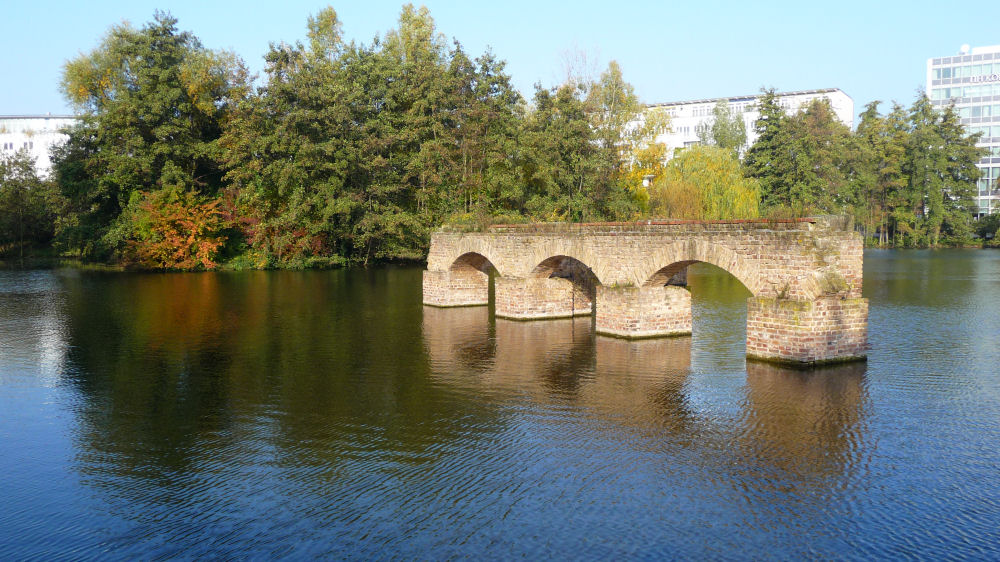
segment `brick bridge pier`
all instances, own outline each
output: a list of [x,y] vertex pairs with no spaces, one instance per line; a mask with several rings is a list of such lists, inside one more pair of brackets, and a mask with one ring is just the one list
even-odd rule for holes
[[645,221],[630,223],[495,225],[482,232],[454,232],[442,230],[432,235],[427,269],[423,278],[423,304],[442,307],[487,305],[489,296],[489,272],[495,271],[495,314],[500,317],[528,320],[596,314],[595,323],[597,333],[629,339],[691,334],[691,298],[684,282],[688,265],[698,262],[710,263],[732,273],[752,294],[747,306],[746,354],[752,358],[795,364],[813,364],[860,359],[866,357],[868,301],[861,297],[863,244],[847,219],[838,216],[803,219],[719,221]]

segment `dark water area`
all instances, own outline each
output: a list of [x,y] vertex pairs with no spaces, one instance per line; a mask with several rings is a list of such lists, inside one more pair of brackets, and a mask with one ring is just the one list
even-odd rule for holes
[[0,559],[316,558],[529,558],[866,559],[885,557],[1000,559],[1000,251],[867,251],[864,293],[870,300],[870,361],[801,372],[744,359],[745,289],[733,277],[710,266],[696,266],[690,277],[695,313],[693,337],[632,342],[595,336],[590,318],[533,322],[496,321],[487,307],[451,309],[422,307],[419,267],[292,272],[145,274],[62,271],[0,271]]

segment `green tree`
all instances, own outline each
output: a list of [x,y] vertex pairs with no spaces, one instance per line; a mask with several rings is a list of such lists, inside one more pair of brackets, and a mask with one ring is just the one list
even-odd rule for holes
[[754,125],[756,140],[748,150],[744,162],[744,170],[746,175],[759,181],[761,189],[761,206],[766,209],[776,207],[792,207],[793,197],[790,178],[793,168],[793,163],[789,151],[792,141],[791,133],[786,125],[786,117],[774,89],[764,90],[757,103],[757,107],[760,115]]
[[32,244],[44,244],[50,241],[54,233],[54,226],[60,205],[60,200],[51,182],[40,179],[35,170],[35,162],[25,150],[20,150],[14,153],[0,155],[0,255],[13,254],[23,261],[25,248]]
[[890,216],[900,192],[906,187],[907,180],[903,170],[907,138],[906,118],[903,108],[896,103],[889,116],[883,117],[878,112],[878,100],[865,105],[852,145],[854,154],[849,175],[856,195],[854,214],[868,236],[877,232],[877,242],[880,247],[889,244],[891,239],[891,229]]
[[362,194],[351,191],[351,178],[367,177],[362,154],[368,113],[374,110],[371,97],[382,93],[377,87],[366,93],[377,63],[369,50],[340,42],[340,24],[333,9],[326,9],[309,19],[308,48],[301,45],[273,44],[265,56],[267,83],[255,94],[245,99],[227,122],[220,142],[230,184],[228,197],[248,246],[242,259],[251,267],[300,267],[336,263],[353,250],[352,230],[362,205]]
[[587,110],[590,116],[596,139],[602,149],[602,157],[606,160],[604,172],[610,177],[620,172],[628,155],[628,138],[637,131],[631,125],[641,113],[642,108],[631,84],[624,80],[619,64],[612,60],[596,82],[587,86]]
[[854,199],[846,173],[849,154],[850,130],[836,118],[827,99],[816,99],[793,115],[785,115],[773,91],[767,91],[760,99],[761,116],[756,125],[758,139],[748,152],[746,160],[746,174],[761,181],[763,204],[765,208],[798,215],[839,212],[849,207]]
[[960,243],[967,242],[971,235],[974,189],[980,173],[975,164],[985,151],[975,146],[980,135],[966,135],[953,106],[941,112],[934,109],[929,99],[921,94],[908,111],[910,132],[907,145],[905,170],[909,178],[906,201],[910,210],[917,219],[917,228],[909,234],[908,244],[939,246],[944,235],[948,242]]
[[760,186],[756,179],[744,177],[739,161],[730,149],[708,146],[695,146],[685,150],[667,163],[663,176],[652,185],[650,191],[650,211],[656,216],[676,218],[710,220],[756,218],[759,212]]
[[444,221],[520,209],[525,192],[517,180],[516,143],[521,101],[504,70],[504,64],[489,53],[472,60],[457,42],[448,50],[427,9],[405,5],[396,28],[369,45],[343,44],[339,38],[340,23],[331,7],[310,20],[310,45],[273,45],[267,56],[267,83],[244,102],[228,124],[222,140],[234,206],[245,219],[241,223],[247,242],[246,256],[252,264],[291,267],[377,259],[421,258],[426,250],[428,231]]
[[125,24],[113,27],[96,50],[66,63],[61,87],[68,100],[81,112],[81,125],[71,130],[68,145],[55,153],[54,166],[82,232],[70,227],[64,240],[92,258],[124,249],[136,237],[126,209],[138,206],[146,193],[168,190],[178,202],[184,192],[214,197],[223,183],[218,139],[229,111],[247,92],[248,76],[240,60],[232,54],[208,50],[190,33],[177,31],[175,18],[157,11],[154,21],[137,30]]
[[536,86],[532,111],[527,115],[521,137],[521,173],[526,189],[525,211],[534,219],[547,221],[592,220],[601,215],[601,203],[606,190],[600,188],[601,147],[595,137],[579,87],[572,84],[566,84],[553,91]]
[[697,131],[698,137],[703,144],[731,150],[736,156],[740,156],[746,147],[747,141],[746,126],[741,113],[732,109],[726,100],[719,100],[713,110],[713,117],[711,122],[699,127]]

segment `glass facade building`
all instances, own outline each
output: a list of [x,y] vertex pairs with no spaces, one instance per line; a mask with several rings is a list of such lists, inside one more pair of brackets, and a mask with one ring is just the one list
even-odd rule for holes
[[986,47],[963,48],[961,53],[955,56],[927,59],[927,95],[936,107],[941,108],[954,103],[962,123],[970,133],[982,132],[978,145],[987,149],[989,153],[981,159],[978,165],[983,174],[978,183],[978,215],[1000,212],[1000,45]]

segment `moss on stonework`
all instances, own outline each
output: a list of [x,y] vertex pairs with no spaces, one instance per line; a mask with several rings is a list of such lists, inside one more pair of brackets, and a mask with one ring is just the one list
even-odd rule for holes
[[828,271],[823,273],[820,279],[820,288],[823,293],[829,294],[845,292],[849,290],[849,286],[845,278],[837,272]]
[[760,356],[755,354],[747,353],[746,357],[748,361],[779,365],[804,370],[823,366],[863,361],[867,362],[867,354],[863,355],[852,355],[812,361],[801,361],[785,358]]
[[673,338],[688,337],[692,336],[692,331],[677,331],[664,333],[642,334],[631,335],[629,334],[608,332],[598,329],[594,332],[599,336],[600,336],[626,340],[642,340],[666,338]]

